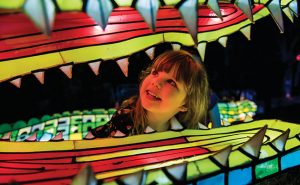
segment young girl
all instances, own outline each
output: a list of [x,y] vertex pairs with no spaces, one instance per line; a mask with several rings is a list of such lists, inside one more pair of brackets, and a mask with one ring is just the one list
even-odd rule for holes
[[146,133],[159,132],[170,130],[182,130],[186,127],[190,129],[199,129],[199,122],[204,122],[207,113],[209,88],[206,71],[188,52],[182,51],[169,51],[158,56],[153,65],[143,72],[139,89],[139,95],[131,98],[122,103],[122,108],[117,111],[108,123],[92,130],[85,138],[90,139],[94,137],[122,137],[126,136]]

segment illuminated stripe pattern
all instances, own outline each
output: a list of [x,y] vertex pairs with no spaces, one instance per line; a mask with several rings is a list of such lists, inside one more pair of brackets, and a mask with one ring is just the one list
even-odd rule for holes
[[[155,34],[150,30],[139,13],[133,8],[120,7],[113,10],[110,16],[105,32],[89,17],[84,12],[63,12],[56,15],[54,29],[50,38],[40,33],[25,15],[21,13],[2,15],[0,21],[0,25],[7,25],[0,30],[0,69],[2,69],[0,75],[0,81],[4,81],[17,76],[29,74],[35,70],[53,68],[67,63],[74,62],[75,64],[99,60],[107,60],[127,57],[136,52],[147,49],[160,43],[165,42],[179,43],[183,45],[190,46],[194,44],[177,9],[169,7],[163,7],[159,9],[157,17],[157,25]],[[231,34],[250,24],[251,24],[242,11],[231,4],[224,3],[220,5],[223,15],[223,21],[216,17],[208,7],[204,6],[199,9],[198,23],[198,42],[210,42]],[[260,13],[253,16],[257,20],[269,14],[266,8],[262,5],[255,5],[253,9],[254,13]]]
[[[166,172],[169,167],[185,163],[187,172],[181,182],[188,183],[196,182],[200,183],[227,184],[235,184],[239,182],[251,183],[279,172],[300,165],[299,157],[300,153],[300,143],[299,136],[300,125],[276,120],[261,120],[254,122],[215,129],[207,130],[186,130],[179,132],[170,131],[166,132],[126,137],[127,138],[114,138],[86,140],[51,142],[0,142],[0,183],[8,183],[12,181],[21,183],[42,184],[70,183],[74,177],[86,163],[90,164],[97,179],[103,183],[116,183],[114,181],[126,175],[143,171],[147,183],[161,183],[167,181],[173,183],[177,182]],[[261,128],[267,124],[268,126],[261,149],[259,159],[253,158],[239,148],[243,144],[257,132]],[[232,145],[233,148],[229,156],[229,168],[227,169],[216,162],[210,156],[228,145]],[[285,151],[279,151],[272,147],[270,142],[282,134],[289,127],[291,131],[285,146]]]

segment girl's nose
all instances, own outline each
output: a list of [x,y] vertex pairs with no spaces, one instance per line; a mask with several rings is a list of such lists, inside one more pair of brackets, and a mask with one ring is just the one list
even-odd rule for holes
[[158,79],[154,80],[152,81],[154,82],[152,82],[155,87],[159,89],[161,89],[162,85],[162,81]]

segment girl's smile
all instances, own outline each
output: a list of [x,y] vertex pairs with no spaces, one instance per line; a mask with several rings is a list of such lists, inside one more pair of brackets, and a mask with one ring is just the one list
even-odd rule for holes
[[146,90],[146,96],[147,94],[146,98],[150,99],[148,100],[157,101],[161,101],[161,97],[160,99],[159,96],[158,96],[154,93],[149,90]]

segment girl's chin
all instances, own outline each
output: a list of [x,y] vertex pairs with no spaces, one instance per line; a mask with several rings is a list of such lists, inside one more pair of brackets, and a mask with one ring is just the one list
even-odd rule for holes
[[141,99],[141,104],[144,109],[148,111],[152,111],[151,112],[158,109],[156,105],[157,105],[157,101],[150,101],[146,99],[142,100]]

